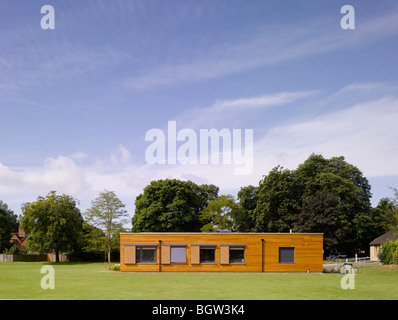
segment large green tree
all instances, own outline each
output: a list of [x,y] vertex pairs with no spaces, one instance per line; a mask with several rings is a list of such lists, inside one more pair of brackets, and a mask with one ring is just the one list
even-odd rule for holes
[[372,212],[370,203],[371,193],[368,181],[357,167],[346,162],[344,157],[334,157],[327,159],[320,155],[313,154],[294,170],[285,169],[279,166],[273,169],[260,181],[257,193],[257,204],[253,214],[256,221],[255,230],[261,232],[286,232],[290,229],[302,232],[324,232],[327,246],[331,251],[353,253],[360,249],[366,250],[371,236],[372,222]]
[[[367,179],[357,167],[345,161],[345,157],[334,157],[327,159],[320,155],[312,154],[309,158],[299,165],[295,172],[297,178],[301,187],[301,199],[303,200],[315,195],[317,192],[324,191],[338,199],[337,208],[339,210],[338,221],[342,228],[338,243],[332,248],[336,251],[348,253],[353,253],[359,250],[368,250],[368,245],[370,241],[369,232],[372,227],[371,218],[371,187]],[[296,223],[297,230],[303,230],[302,225]],[[325,231],[328,232],[327,225]],[[329,227],[333,230],[333,225]]]
[[270,171],[268,175],[263,178],[260,182],[257,193],[257,204],[254,213],[256,221],[255,231],[260,232],[288,232],[293,226],[292,222],[293,216],[298,213],[300,196],[300,186],[293,171],[278,166]]
[[236,213],[239,209],[232,195],[222,195],[217,198],[210,201],[206,208],[201,212],[200,219],[204,225],[201,229],[202,232],[212,232],[225,230],[236,231],[235,218]]
[[397,189],[393,189],[394,191],[394,196],[389,198],[385,197],[385,198],[380,199],[378,204],[372,211],[372,221],[374,224],[373,230],[374,232],[374,238],[380,235],[389,231],[398,229],[398,193]]
[[23,228],[27,234],[27,242],[29,250],[33,251],[42,252],[52,251],[56,253],[56,261],[59,262],[59,253],[64,252],[71,253],[80,250],[81,241],[83,218],[77,206],[77,200],[70,196],[66,195],[57,195],[55,191],[51,191],[46,197],[39,196],[35,202],[29,203],[23,203],[22,210],[23,215],[21,223]]
[[127,211],[124,209],[125,205],[116,195],[114,191],[108,191],[106,190],[99,193],[99,196],[92,202],[92,206],[86,211],[85,215],[86,221],[104,232],[102,234],[95,229],[91,230],[98,235],[98,238],[102,244],[108,257],[108,263],[111,264],[111,253],[113,248],[118,248],[119,244],[119,235],[121,231],[124,231],[123,226],[127,221]]
[[237,231],[242,232],[250,232],[255,230],[256,221],[254,215],[254,210],[256,209],[258,197],[258,188],[250,185],[240,189],[237,195],[238,201],[238,210],[234,210],[234,221]]
[[0,200],[0,253],[7,249],[9,249],[11,246],[10,240],[12,232],[16,232],[18,228],[17,215],[15,215],[13,211],[8,208],[7,204]]
[[339,200],[337,196],[326,191],[322,190],[318,190],[312,195],[310,195],[303,199],[299,212],[294,218],[294,225],[302,232],[307,232],[324,233],[324,250],[329,252],[343,239],[343,226],[340,217],[341,214],[339,206]]
[[152,181],[136,199],[135,204],[135,216],[132,218],[133,232],[189,232],[200,231],[203,224],[200,218],[200,212],[207,206],[209,202],[217,197],[218,193],[218,187],[211,185],[198,185],[190,181],[183,181],[175,179],[167,179],[163,180]]

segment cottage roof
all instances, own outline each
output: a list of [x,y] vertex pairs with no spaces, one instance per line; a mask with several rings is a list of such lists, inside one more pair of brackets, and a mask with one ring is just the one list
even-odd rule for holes
[[370,246],[375,245],[379,245],[385,243],[389,241],[394,241],[398,240],[398,235],[397,237],[398,231],[390,231],[380,236],[373,240],[370,244]]

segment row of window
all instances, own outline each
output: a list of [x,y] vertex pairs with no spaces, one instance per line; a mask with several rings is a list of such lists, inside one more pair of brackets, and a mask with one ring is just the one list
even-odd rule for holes
[[[157,263],[157,246],[136,246],[136,263]],[[170,263],[187,263],[186,246],[178,246],[174,245],[170,247]],[[245,246],[229,246],[229,263],[245,263]],[[207,246],[200,246],[199,253],[199,263],[215,263],[215,246]],[[295,263],[295,252],[294,247],[279,247],[279,263]]]
[[[142,246],[144,247],[136,246],[136,263],[157,263],[157,246]],[[187,263],[186,250],[186,246],[172,246],[170,249],[170,263]],[[229,263],[245,263],[245,247],[229,247]],[[200,263],[215,263],[215,247],[211,246],[212,247],[200,246]]]

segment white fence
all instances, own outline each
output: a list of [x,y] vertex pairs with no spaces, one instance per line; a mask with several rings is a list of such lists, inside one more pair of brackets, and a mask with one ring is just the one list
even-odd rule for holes
[[364,267],[366,266],[366,262],[371,262],[371,261],[370,257],[359,257],[361,258],[356,257],[355,258],[337,259],[335,259],[336,263],[340,263],[342,264],[346,262],[351,263],[356,267]]

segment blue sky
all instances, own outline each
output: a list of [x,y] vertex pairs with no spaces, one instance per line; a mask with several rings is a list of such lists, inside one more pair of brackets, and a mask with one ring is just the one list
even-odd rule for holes
[[[320,153],[326,157],[341,156],[359,168],[371,182],[374,206],[381,197],[389,197],[393,194],[389,187],[398,187],[398,81],[398,4],[394,0],[348,1],[190,0],[72,1],[2,0],[0,6],[0,198],[19,214],[21,205],[53,190],[75,196],[81,203],[80,207],[83,212],[102,189],[114,190],[126,205],[129,215],[133,215],[135,198],[151,180],[163,178],[189,179],[198,183],[213,183],[220,187],[223,194],[236,194],[241,186],[256,185],[277,164],[293,170],[312,153]],[[150,143],[144,139],[148,130],[158,128],[167,132],[168,121],[176,121],[178,130],[189,128],[199,133],[199,129],[252,129],[254,133],[253,150],[253,169],[251,174],[240,176],[234,174],[233,165],[148,165],[144,153]],[[355,30],[342,30],[340,8],[347,3],[355,8]],[[55,10],[55,30],[43,30],[40,26],[42,5],[51,4]]]

